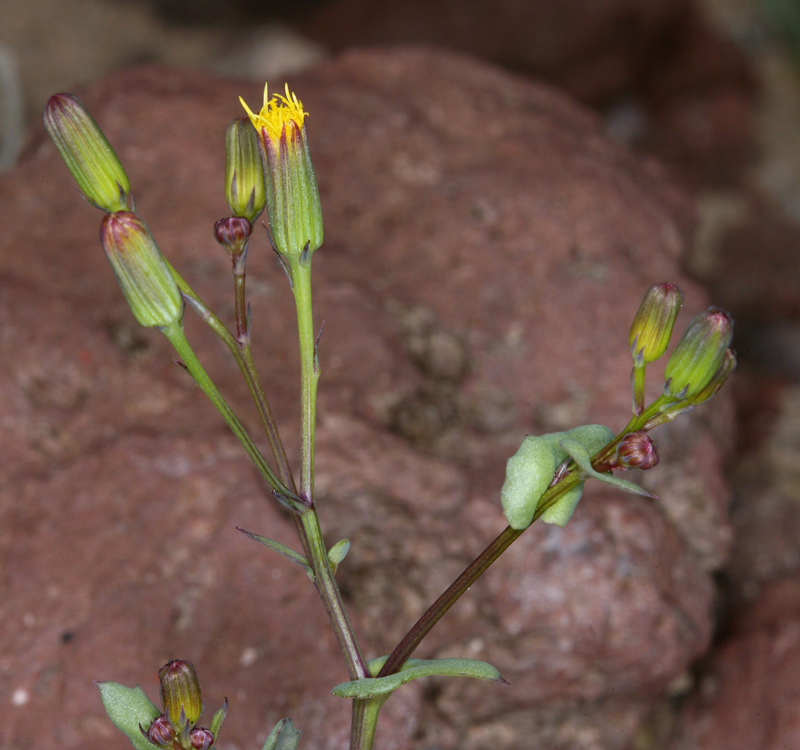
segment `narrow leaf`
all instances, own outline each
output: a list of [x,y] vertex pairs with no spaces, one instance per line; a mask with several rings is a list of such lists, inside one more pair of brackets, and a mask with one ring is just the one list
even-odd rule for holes
[[[411,680],[431,676],[461,676],[496,681],[508,684],[496,668],[485,662],[467,659],[450,659],[428,660],[409,659],[399,673],[380,678],[367,678],[337,685],[332,691],[333,695],[344,698],[371,698],[390,693]],[[382,657],[369,662],[370,673],[377,673],[387,657]]]
[[209,729],[214,737],[215,743],[218,739],[222,724],[227,714],[228,708],[228,700],[225,698],[223,705],[213,716]]
[[101,698],[105,711],[116,727],[126,735],[137,750],[154,750],[154,746],[141,732],[140,725],[146,732],[154,719],[161,715],[161,711],[153,704],[138,684],[133,689],[114,682],[95,682],[101,693]]
[[637,485],[631,482],[614,477],[609,473],[601,473],[594,470],[591,465],[591,456],[585,446],[576,440],[566,439],[559,442],[561,447],[575,462],[585,475],[629,493],[645,496],[651,498],[656,498],[656,496]]
[[305,557],[275,540],[249,532],[237,526],[237,529],[249,538],[265,546],[304,568],[309,575],[312,575],[311,568]]

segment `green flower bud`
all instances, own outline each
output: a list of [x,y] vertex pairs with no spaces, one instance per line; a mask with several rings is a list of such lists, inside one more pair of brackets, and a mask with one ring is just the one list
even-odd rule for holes
[[322,216],[318,189],[310,156],[304,120],[307,114],[295,95],[290,93],[287,84],[285,96],[275,95],[270,100],[265,86],[264,105],[259,114],[255,114],[242,102],[258,135],[266,167],[266,199],[273,245],[282,255],[299,256],[307,247],[309,255],[321,246],[323,239]]
[[240,118],[231,122],[226,131],[225,139],[226,149],[226,169],[225,178],[226,198],[235,216],[245,218],[252,224],[263,212],[266,202],[266,194],[263,164],[257,134],[247,118]]
[[736,367],[737,363],[735,352],[729,348],[724,354],[722,362],[714,376],[709,382],[692,400],[694,404],[700,404],[712,398],[719,390]]
[[161,699],[165,711],[174,725],[181,729],[185,726],[193,727],[199,719],[203,711],[203,705],[199,682],[194,666],[189,661],[173,660],[160,669],[158,674],[161,685]]
[[731,317],[727,312],[715,307],[711,307],[696,316],[691,322],[686,332],[670,357],[665,372],[665,394],[673,397],[692,401],[710,385],[722,365],[732,338],[733,322]]
[[635,366],[640,367],[658,359],[665,353],[675,321],[682,304],[683,298],[681,290],[675,285],[668,283],[660,283],[649,287],[631,325],[629,340]]
[[101,224],[101,242],[120,286],[137,321],[145,327],[165,327],[180,320],[183,313],[183,300],[169,268],[144,222],[138,215],[129,211],[106,214]]
[[115,153],[95,121],[77,98],[70,94],[55,94],[49,100],[43,112],[44,125],[85,198],[95,206],[107,212],[122,211],[128,208],[129,181]]

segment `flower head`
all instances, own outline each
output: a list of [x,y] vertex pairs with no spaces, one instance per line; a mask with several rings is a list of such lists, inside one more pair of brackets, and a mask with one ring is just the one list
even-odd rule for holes
[[101,242],[119,284],[137,321],[145,327],[165,327],[179,321],[183,314],[183,301],[169,267],[143,220],[135,212],[119,211],[105,216],[101,224]]
[[274,94],[270,99],[267,84],[264,88],[263,105],[258,114],[253,113],[241,96],[240,101],[257,132],[261,133],[263,129],[268,137],[275,142],[279,141],[286,125],[290,124],[300,130],[304,127],[304,120],[309,114],[303,110],[302,104],[294,93],[289,91],[288,82],[285,87],[286,95]]
[[81,191],[90,203],[107,212],[127,210],[130,182],[115,153],[97,124],[79,100],[71,94],[54,94],[48,101],[43,114],[44,125]]
[[240,99],[257,133],[265,165],[266,201],[272,241],[277,251],[283,255],[292,258],[309,257],[323,242],[322,216],[318,189],[309,150],[305,122],[307,114],[296,96],[286,86],[286,95],[274,95],[270,98],[265,86],[263,107],[258,114],[253,113],[244,101]]

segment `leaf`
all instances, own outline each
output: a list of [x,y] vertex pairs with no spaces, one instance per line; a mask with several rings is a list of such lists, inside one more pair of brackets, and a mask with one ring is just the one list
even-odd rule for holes
[[528,436],[523,441],[515,455],[509,458],[506,465],[506,476],[501,491],[501,503],[504,514],[511,528],[519,530],[525,529],[531,524],[540,499],[551,483],[557,463],[555,454],[551,443],[543,437]]
[[304,568],[313,582],[313,572],[305,557],[282,544],[276,541],[266,537],[257,535],[238,527],[236,528],[249,538],[265,546]]
[[160,716],[162,712],[153,704],[138,684],[133,689],[114,682],[95,682],[101,693],[101,698],[105,711],[116,727],[126,735],[137,750],[153,750],[155,746],[141,733],[140,726],[146,731],[150,726],[153,720]]
[[350,549],[350,543],[348,539],[342,539],[331,547],[328,553],[329,562],[332,572],[335,574],[341,562],[344,560]]
[[228,710],[228,700],[225,698],[223,705],[213,716],[209,729],[214,737],[215,743],[218,739],[220,731]]
[[591,455],[584,445],[576,440],[566,439],[558,443],[562,448],[575,462],[584,474],[597,480],[627,492],[652,498],[656,498],[656,496],[637,485],[631,482],[614,477],[609,473],[601,473],[594,470],[591,465]]
[[[402,685],[414,679],[431,676],[461,676],[496,681],[508,684],[496,668],[485,662],[467,659],[447,659],[429,660],[409,659],[399,673],[380,678],[367,678],[337,685],[332,691],[333,696],[345,698],[371,698],[391,693]],[[388,656],[369,661],[368,666],[373,674],[378,672]]]
[[582,481],[577,485],[562,496],[551,506],[544,511],[540,516],[540,520],[546,523],[557,525],[563,528],[570,520],[581,498],[585,482]]
[[279,720],[266,740],[262,750],[295,750],[298,744],[301,731],[296,729],[289,718]]

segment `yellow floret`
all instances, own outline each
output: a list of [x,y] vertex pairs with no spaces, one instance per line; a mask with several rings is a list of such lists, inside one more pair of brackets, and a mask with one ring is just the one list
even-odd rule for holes
[[254,113],[240,96],[240,101],[257,131],[266,130],[267,135],[274,141],[279,141],[285,124],[293,122],[301,129],[308,113],[304,111],[301,103],[294,93],[290,92],[287,83],[285,89],[285,95],[275,94],[270,98],[268,94],[268,88],[265,84],[263,106],[258,114]]

